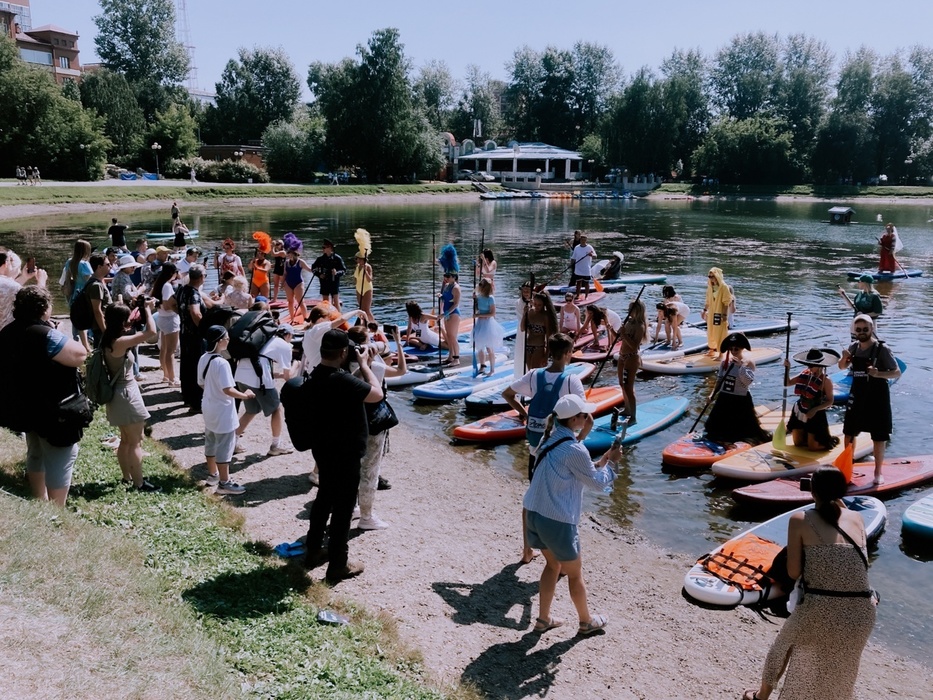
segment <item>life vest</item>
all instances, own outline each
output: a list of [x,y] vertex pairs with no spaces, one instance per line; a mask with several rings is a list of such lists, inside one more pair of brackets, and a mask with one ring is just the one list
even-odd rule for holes
[[702,565],[711,573],[725,581],[745,590],[764,590],[771,585],[768,574],[775,557],[782,549],[781,545],[749,533],[726,544],[719,551],[701,558],[697,563]]
[[560,397],[560,390],[566,378],[566,371],[561,372],[552,384],[547,383],[545,369],[540,369],[535,376],[536,390],[527,410],[526,433],[526,438],[529,444],[535,447],[539,444],[545,431],[546,421]]

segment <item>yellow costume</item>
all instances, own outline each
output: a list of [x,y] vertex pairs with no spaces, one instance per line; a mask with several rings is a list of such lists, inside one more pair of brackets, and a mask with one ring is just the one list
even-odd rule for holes
[[355,287],[356,293],[361,296],[373,291],[372,281],[365,275],[366,262],[372,253],[371,236],[365,229],[360,228],[356,230],[354,237],[358,244],[359,248],[356,258],[364,261],[363,267],[358,265],[354,271]]
[[705,309],[706,313],[708,348],[718,353],[722,341],[728,334],[728,318],[729,308],[733,298],[729,286],[725,284],[722,270],[717,267],[710,268],[706,294]]
[[354,270],[355,286],[357,294],[363,295],[373,290],[373,286],[371,280],[366,277],[364,267],[358,267]]

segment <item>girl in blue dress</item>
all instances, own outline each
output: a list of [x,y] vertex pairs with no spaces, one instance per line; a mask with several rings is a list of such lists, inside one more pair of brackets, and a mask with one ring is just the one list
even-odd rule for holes
[[[491,295],[492,285],[489,280],[484,278],[477,284],[476,305],[476,320],[474,326],[474,347],[479,365],[479,373],[493,374],[495,370],[495,349],[501,346],[503,341],[504,330],[495,317],[496,313],[495,298]],[[486,368],[487,355],[489,362],[489,368],[487,373]]]

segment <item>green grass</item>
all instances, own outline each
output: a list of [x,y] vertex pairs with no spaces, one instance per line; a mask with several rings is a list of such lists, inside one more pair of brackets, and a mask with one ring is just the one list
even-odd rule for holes
[[739,196],[762,197],[787,196],[808,196],[824,198],[873,197],[884,198],[933,198],[933,187],[909,186],[866,186],[862,187],[848,186],[789,185],[785,186],[769,185],[723,185],[705,186],[688,183],[665,183],[656,191],[665,194],[675,194]]
[[[475,698],[468,689],[439,690],[426,682],[419,655],[399,645],[392,618],[371,614],[356,605],[338,600],[325,585],[310,580],[299,566],[270,555],[267,546],[250,541],[240,529],[243,520],[235,510],[197,488],[186,473],[175,467],[162,445],[147,440],[144,473],[163,488],[163,494],[140,494],[119,485],[120,475],[114,452],[100,441],[111,431],[100,413],[82,441],[67,513],[46,505],[2,495],[8,514],[0,527],[0,580],[6,598],[36,608],[37,627],[63,617],[85,642],[69,648],[74,657],[70,677],[76,688],[96,682],[100,691],[87,690],[87,697],[107,697],[110,682],[134,671],[140,682],[139,697],[412,698]],[[0,487],[17,495],[28,495],[21,473],[23,442],[0,430]],[[352,619],[347,627],[317,625],[315,616],[322,606],[339,611]],[[85,669],[100,666],[90,655],[114,659],[89,679]],[[173,690],[159,693],[157,687],[164,676],[174,684]]]
[[152,186],[115,183],[113,187],[95,186],[80,186],[0,187],[0,204],[102,203],[159,200],[210,201],[228,199],[315,197],[333,197],[390,194],[437,194],[471,192],[470,185],[431,183],[408,185],[343,185],[339,186],[317,185],[250,185]]

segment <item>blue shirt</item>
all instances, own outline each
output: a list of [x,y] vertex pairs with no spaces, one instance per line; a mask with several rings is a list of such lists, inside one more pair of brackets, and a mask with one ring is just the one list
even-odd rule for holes
[[599,490],[614,481],[617,475],[608,467],[596,469],[585,446],[577,441],[573,432],[567,427],[557,424],[547,441],[538,448],[539,453],[564,436],[572,438],[548,452],[537,466],[530,486],[523,500],[524,508],[556,521],[576,525],[579,521],[582,508],[582,493],[584,486]]

